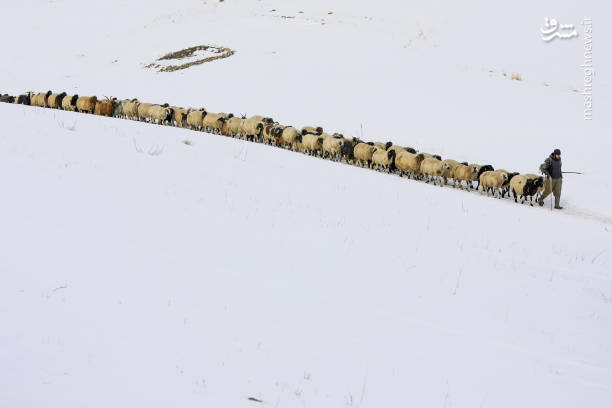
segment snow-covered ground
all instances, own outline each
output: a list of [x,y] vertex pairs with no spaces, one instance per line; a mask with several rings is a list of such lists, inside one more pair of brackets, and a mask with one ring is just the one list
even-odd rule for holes
[[[611,86],[610,29],[603,18],[610,7],[602,2],[516,2],[505,5],[476,2],[342,1],[125,1],[90,2],[57,0],[2,3],[4,30],[12,36],[1,44],[0,92],[57,91],[125,97],[240,113],[272,115],[282,123],[319,126],[372,140],[389,140],[448,157],[532,172],[555,146],[564,150],[564,168],[586,173],[565,178],[563,198],[567,211],[553,212],[389,176],[269,147],[191,131],[38,108],[0,104],[0,407],[206,406],[278,406],[607,407],[612,399],[612,190],[609,179]],[[544,43],[538,31],[546,15],[581,28],[582,16],[593,16],[596,76],[593,121],[583,121],[582,90],[583,37]],[[234,56],[172,73],[158,73],[143,67],[168,52],[206,43],[236,49]],[[507,78],[520,73],[522,82]]]

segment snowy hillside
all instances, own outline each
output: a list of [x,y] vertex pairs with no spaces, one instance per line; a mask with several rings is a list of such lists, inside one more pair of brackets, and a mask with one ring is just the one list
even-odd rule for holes
[[[0,407],[98,407],[121,406],[247,407],[430,406],[455,407],[607,407],[612,399],[612,190],[609,178],[611,88],[610,31],[602,17],[610,7],[602,3],[557,2],[497,4],[343,1],[125,1],[27,1],[2,4],[6,32],[15,36],[2,44],[0,93],[48,90],[128,97],[236,113],[269,114],[284,124],[317,125],[372,140],[389,140],[448,157],[533,172],[554,146],[563,149],[564,168],[586,173],[565,178],[562,211],[528,207],[347,166],[253,143],[173,128],[25,106],[0,104],[0,249]],[[160,72],[144,67],[167,53],[202,44],[230,48],[235,55],[175,72]],[[593,121],[584,121],[582,104],[583,16],[594,17],[595,69]],[[544,43],[538,31],[546,15],[578,26],[579,38]]]

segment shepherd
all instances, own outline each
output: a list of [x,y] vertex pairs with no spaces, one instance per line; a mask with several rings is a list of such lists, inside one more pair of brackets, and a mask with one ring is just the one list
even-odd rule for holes
[[561,151],[557,148],[545,160],[540,167],[540,171],[546,176],[546,180],[543,193],[538,200],[538,205],[543,206],[545,198],[552,193],[553,193],[555,200],[555,209],[564,209],[560,205],[560,199],[562,187],[562,178],[563,180],[562,172]]

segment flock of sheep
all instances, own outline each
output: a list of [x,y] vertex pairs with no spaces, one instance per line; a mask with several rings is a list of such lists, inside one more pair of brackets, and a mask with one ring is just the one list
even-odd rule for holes
[[208,112],[204,109],[184,108],[162,104],[141,103],[137,99],[121,100],[109,97],[99,101],[96,96],[80,96],[49,92],[43,93],[28,93],[18,96],[0,95],[0,102],[13,103],[136,120],[155,124],[181,127],[278,146],[311,155],[338,161],[388,172],[443,186],[452,180],[452,186],[469,189],[482,189],[482,193],[501,198],[512,193],[516,202],[520,198],[522,204],[528,198],[533,207],[533,197],[542,193],[545,178],[532,174],[521,174],[501,169],[496,170],[490,165],[471,164],[450,159],[443,160],[439,155],[419,152],[413,148],[394,145],[390,142],[365,142],[357,138],[346,138],[339,133],[328,134],[320,127],[306,127],[299,129],[279,124],[271,118],[258,115],[250,117],[236,117],[232,114]]

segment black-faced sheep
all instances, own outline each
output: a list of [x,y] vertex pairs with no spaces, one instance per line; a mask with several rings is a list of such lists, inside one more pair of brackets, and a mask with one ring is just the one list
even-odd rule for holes
[[434,158],[440,161],[442,161],[442,157],[440,155],[432,154],[424,152],[422,152],[425,158]]
[[56,109],[60,109],[63,98],[67,95],[66,92],[63,92],[59,94],[51,94],[48,99],[47,104],[49,108]]
[[308,134],[321,135],[323,132],[323,128],[319,126],[320,127],[304,126],[301,131],[302,135]]
[[180,107],[172,106],[171,107],[172,111],[173,109],[173,115],[171,121],[170,121],[172,125],[179,127],[184,127],[186,123],[186,119],[188,114],[191,110]]
[[[530,201],[532,201],[533,197],[534,197],[538,198],[542,193],[544,189],[544,183],[542,183],[542,185],[537,189],[536,193],[529,197]],[[530,179],[537,179],[542,176],[539,176],[535,174],[527,173],[529,174],[525,174],[526,177]]]
[[341,150],[340,154],[347,164],[355,161],[354,152],[355,146],[362,142],[359,138],[353,137],[351,140],[343,138],[343,142],[341,146]]
[[248,118],[256,121],[262,122],[265,124],[273,124],[274,122],[274,120],[273,119],[269,117],[265,117],[261,115],[255,115]]
[[[510,189],[514,195],[515,202],[517,202],[517,198],[520,196],[524,197],[521,203],[524,203],[526,197],[531,197],[537,193],[538,189],[542,187],[544,183],[544,177],[538,177],[534,179],[531,179],[523,175],[514,176],[510,182]],[[531,200],[529,205],[533,206],[533,202]]]
[[374,142],[374,146],[378,149],[385,150],[389,150],[393,143],[389,141],[389,142],[384,143],[382,142]]
[[203,117],[202,124],[202,130],[212,133],[220,133],[222,129],[223,125],[225,121],[233,116],[233,114],[220,113],[214,114],[216,113],[208,113]]
[[149,108],[149,117],[152,123],[154,123],[162,125],[170,123],[172,121],[173,113],[173,109],[169,107],[165,107],[158,105],[154,105]]
[[473,181],[477,181],[477,185],[476,187],[477,191],[480,186],[480,177],[484,172],[489,171],[494,171],[494,167],[491,165],[486,164],[488,165],[479,165],[477,173]]
[[42,107],[47,107],[48,98],[52,93],[53,92],[49,90],[47,93],[39,93],[35,95],[34,96],[31,101],[31,105],[33,106]]
[[12,96],[7,94],[3,94],[5,95],[0,96],[0,102],[7,103],[14,103],[15,99],[16,98]]
[[241,134],[245,140],[255,141],[256,140],[260,140],[264,125],[262,121],[255,119],[250,118],[242,121],[242,125]]
[[32,93],[30,92],[28,92],[28,93],[20,95],[15,99],[14,103],[16,104],[31,105],[31,104],[33,97]]
[[272,145],[273,144],[277,144],[277,140],[279,139],[283,129],[272,124],[265,124],[262,131],[261,135],[263,139],[263,143]]
[[507,194],[509,194],[509,190],[510,190],[509,184],[511,180],[514,176],[521,174],[517,172],[508,172],[507,170],[503,169],[499,169],[495,172],[504,173],[507,175],[507,179],[504,183],[502,187],[502,197],[503,197]]
[[310,155],[318,155],[321,149],[323,141],[326,139],[319,135],[307,133],[302,136],[302,145],[304,152]]
[[68,111],[73,111],[73,112],[77,110],[76,103],[79,97],[77,94],[71,96],[69,95],[65,96],[62,100],[61,105],[62,109]]
[[372,156],[372,168],[379,170],[386,170],[387,172],[395,170],[395,161],[396,155],[395,151],[382,149],[377,148],[374,152]]
[[396,155],[403,151],[407,151],[407,152],[415,154],[417,152],[414,148],[410,147],[404,147],[396,145],[392,145],[386,150],[394,150],[396,151]]

